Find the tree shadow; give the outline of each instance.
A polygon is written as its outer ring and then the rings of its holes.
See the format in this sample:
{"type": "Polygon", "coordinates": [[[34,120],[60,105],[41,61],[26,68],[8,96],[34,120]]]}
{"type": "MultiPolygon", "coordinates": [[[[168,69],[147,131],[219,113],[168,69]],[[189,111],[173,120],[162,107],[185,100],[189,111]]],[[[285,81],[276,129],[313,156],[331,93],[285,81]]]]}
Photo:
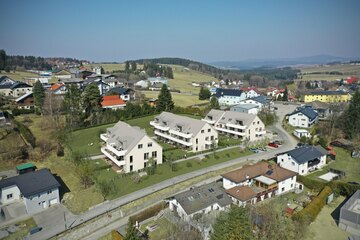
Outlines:
{"type": "Polygon", "coordinates": [[[339,205],[331,214],[332,217],[337,224],[339,224],[339,220],[341,207],[345,204],[350,197],[348,197],[344,199],[339,205]]]}
{"type": "Polygon", "coordinates": [[[56,174],[54,174],[54,176],[56,179],[60,184],[61,185],[59,189],[59,194],[60,200],[62,200],[65,193],[70,192],[70,190],[63,180],[62,179],[61,177],[56,174]]]}

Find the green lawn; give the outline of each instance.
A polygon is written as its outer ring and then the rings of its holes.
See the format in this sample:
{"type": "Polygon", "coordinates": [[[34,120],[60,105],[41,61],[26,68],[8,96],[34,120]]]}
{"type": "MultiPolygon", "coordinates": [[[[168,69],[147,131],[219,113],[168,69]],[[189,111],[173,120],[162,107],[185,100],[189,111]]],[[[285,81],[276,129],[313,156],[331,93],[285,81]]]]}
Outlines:
{"type": "Polygon", "coordinates": [[[16,240],[23,239],[28,235],[31,228],[36,227],[36,224],[33,218],[32,218],[16,223],[20,226],[20,230],[16,232],[9,235],[8,237],[2,239],[5,240],[16,240]]]}
{"type": "Polygon", "coordinates": [[[348,77],[353,75],[359,77],[360,77],[360,66],[358,65],[342,64],[337,64],[335,65],[327,66],[309,67],[301,68],[301,73],[306,74],[301,76],[303,78],[298,80],[321,80],[334,81],[334,80],[343,78],[344,79],[348,77]],[[333,75],[327,74],[324,72],[330,72],[332,71],[337,71],[343,73],[343,75],[333,75]],[[315,72],[321,72],[321,74],[312,74],[315,72]]]}
{"type": "Polygon", "coordinates": [[[170,178],[184,174],[207,167],[223,162],[229,161],[229,160],[245,156],[251,155],[251,152],[247,151],[246,152],[242,152],[237,148],[216,153],[215,158],[212,153],[202,160],[192,159],[178,163],[176,163],[176,171],[171,172],[169,164],[165,163],[158,166],[155,174],[150,176],[143,177],[140,183],[134,183],[131,179],[131,175],[119,175],[113,171],[101,167],[106,164],[101,160],[99,160],[94,163],[98,162],[98,169],[96,172],[96,179],[100,180],[104,180],[111,181],[116,187],[116,191],[109,197],[112,199],[122,196],[141,189],[155,184],[170,178]]]}
{"type": "MultiPolygon", "coordinates": [[[[190,95],[181,93],[171,92],[172,98],[176,106],[185,107],[187,107],[196,104],[200,104],[207,103],[210,101],[206,100],[200,100],[198,99],[198,95],[190,95]]],[[[148,98],[158,98],[159,92],[157,91],[140,91],[148,98]]],[[[199,90],[200,89],[196,90],[199,91],[199,90]]]]}
{"type": "Polygon", "coordinates": [[[309,175],[307,175],[308,177],[313,178],[317,180],[321,180],[319,176],[324,174],[331,168],[340,170],[345,172],[346,176],[341,180],[348,181],[353,181],[360,182],[360,158],[351,158],[350,153],[347,151],[341,148],[335,148],[336,154],[337,152],[336,160],[331,162],[325,166],[324,166],[322,170],[318,171],[315,172],[309,175]]]}
{"type": "Polygon", "coordinates": [[[150,240],[152,240],[167,239],[169,236],[169,231],[170,231],[172,227],[176,227],[164,217],[160,217],[157,221],[151,221],[141,225],[140,228],[140,229],[143,233],[145,231],[147,226],[150,226],[157,225],[157,228],[153,231],[149,232],[149,234],[150,240]]]}
{"type": "Polygon", "coordinates": [[[4,71],[1,71],[0,76],[7,76],[15,80],[22,81],[23,81],[27,78],[36,77],[38,77],[38,75],[30,72],[22,71],[11,71],[8,73],[4,71]]]}

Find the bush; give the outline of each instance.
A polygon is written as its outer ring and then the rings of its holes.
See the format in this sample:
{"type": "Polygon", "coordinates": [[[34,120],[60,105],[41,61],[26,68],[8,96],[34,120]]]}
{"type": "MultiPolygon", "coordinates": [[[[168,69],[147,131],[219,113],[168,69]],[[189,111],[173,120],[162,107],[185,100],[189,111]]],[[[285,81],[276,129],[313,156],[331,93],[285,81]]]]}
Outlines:
{"type": "Polygon", "coordinates": [[[15,117],[16,116],[23,114],[29,114],[34,113],[34,109],[14,109],[13,111],[12,109],[12,113],[15,117]]]}
{"type": "Polygon", "coordinates": [[[131,218],[133,222],[137,222],[135,221],[141,222],[152,217],[157,215],[159,212],[167,207],[167,205],[165,202],[161,202],[161,203],[155,205],[149,208],[148,208],[141,212],[137,214],[130,217],[131,218]]]}
{"type": "Polygon", "coordinates": [[[314,221],[324,205],[326,204],[326,200],[328,196],[332,193],[332,190],[329,186],[325,186],[321,192],[302,210],[294,215],[293,218],[298,221],[302,224],[308,224],[314,221]]]}
{"type": "Polygon", "coordinates": [[[192,163],[191,162],[187,162],[186,165],[186,167],[190,168],[191,166],[192,168],[192,163]]]}
{"type": "Polygon", "coordinates": [[[17,121],[14,121],[15,125],[16,123],[16,129],[14,130],[18,130],[25,140],[34,148],[36,145],[36,140],[34,136],[28,127],[21,123],[17,121]]]}
{"type": "Polygon", "coordinates": [[[360,190],[360,185],[351,184],[341,181],[333,181],[329,183],[329,185],[334,191],[337,195],[342,195],[346,197],[349,197],[354,194],[357,190],[360,190]]]}
{"type": "Polygon", "coordinates": [[[325,187],[326,183],[323,182],[318,180],[313,179],[299,175],[298,174],[297,179],[298,181],[302,183],[308,188],[314,190],[319,191],[325,187]]]}

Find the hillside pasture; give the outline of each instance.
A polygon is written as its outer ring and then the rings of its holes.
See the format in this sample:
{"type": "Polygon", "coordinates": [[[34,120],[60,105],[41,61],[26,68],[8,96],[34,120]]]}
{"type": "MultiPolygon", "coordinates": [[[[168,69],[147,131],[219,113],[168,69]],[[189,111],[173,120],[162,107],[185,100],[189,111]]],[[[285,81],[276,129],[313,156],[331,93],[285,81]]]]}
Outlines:
{"type": "Polygon", "coordinates": [[[0,76],[7,76],[15,80],[22,81],[23,81],[28,78],[37,77],[38,77],[38,75],[30,72],[22,71],[11,71],[8,73],[4,71],[1,71],[0,74],[0,76]]]}
{"type": "Polygon", "coordinates": [[[334,81],[334,80],[343,78],[344,79],[348,77],[349,76],[353,76],[360,77],[360,65],[344,64],[337,64],[335,65],[325,65],[309,67],[305,67],[300,69],[302,74],[302,79],[300,80],[319,80],[334,81]],[[336,72],[334,71],[340,72],[344,75],[336,75],[328,74],[328,72],[336,72]]]}

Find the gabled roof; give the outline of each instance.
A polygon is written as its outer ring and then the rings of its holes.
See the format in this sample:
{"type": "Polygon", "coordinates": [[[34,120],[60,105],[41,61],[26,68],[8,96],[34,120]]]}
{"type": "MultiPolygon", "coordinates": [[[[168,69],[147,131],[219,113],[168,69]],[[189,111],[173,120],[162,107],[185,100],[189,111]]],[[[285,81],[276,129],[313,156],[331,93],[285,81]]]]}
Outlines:
{"type": "Polygon", "coordinates": [[[236,170],[232,171],[222,175],[222,177],[230,180],[236,183],[239,183],[244,181],[248,179],[252,179],[259,176],[264,176],[279,182],[294,176],[298,174],[297,173],[286,169],[279,166],[275,164],[272,164],[264,162],[260,162],[253,165],[244,166],[243,168],[236,170]]]}
{"type": "Polygon", "coordinates": [[[129,151],[134,148],[141,139],[145,136],[146,136],[145,130],[141,129],[137,127],[133,127],[126,123],[121,121],[120,121],[114,125],[116,126],[107,129],[107,132],[110,137],[107,141],[109,143],[114,143],[116,147],[124,149],[129,151]]]}
{"type": "Polygon", "coordinates": [[[58,70],[54,70],[53,73],[57,75],[64,75],[65,74],[69,75],[72,73],[67,70],[63,69],[56,69],[58,70]]]}
{"type": "Polygon", "coordinates": [[[247,186],[237,186],[226,190],[226,193],[235,198],[244,202],[253,198],[256,197],[257,194],[255,192],[251,187],[247,186]]]}
{"type": "Polygon", "coordinates": [[[310,121],[314,120],[318,115],[318,113],[312,109],[310,108],[306,108],[306,107],[304,108],[299,108],[293,112],[287,115],[289,115],[290,116],[296,114],[301,113],[306,116],[310,119],[310,121]]]}
{"type": "Polygon", "coordinates": [[[347,95],[348,93],[341,91],[313,91],[315,92],[311,92],[305,95],[347,95]]]}
{"type": "Polygon", "coordinates": [[[265,96],[258,96],[256,97],[255,97],[247,99],[248,100],[253,100],[265,105],[266,104],[270,103],[269,102],[269,99],[265,96]]]}
{"type": "Polygon", "coordinates": [[[0,189],[14,185],[16,185],[24,197],[30,197],[35,195],[41,193],[57,188],[61,186],[54,176],[47,168],[36,171],[30,172],[13,177],[7,178],[0,181],[0,189]]]}
{"type": "Polygon", "coordinates": [[[188,117],[182,116],[167,112],[162,112],[161,114],[155,117],[155,120],[161,124],[164,122],[167,124],[165,125],[171,128],[169,129],[178,129],[178,126],[181,126],[181,132],[187,134],[193,134],[194,137],[207,123],[204,121],[188,117]]]}
{"type": "Polygon", "coordinates": [[[223,96],[242,96],[240,95],[244,92],[242,90],[236,89],[229,89],[217,88],[216,91],[215,95],[218,99],[219,98],[223,96]]]}
{"type": "Polygon", "coordinates": [[[173,197],[181,206],[188,215],[190,215],[194,213],[202,210],[217,203],[219,206],[224,207],[228,206],[233,202],[218,183],[211,183],[197,187],[195,187],[187,191],[178,194],[173,197]]]}
{"type": "Polygon", "coordinates": [[[29,92],[25,94],[16,99],[15,102],[18,102],[29,97],[33,97],[33,92],[29,92]]]}
{"type": "Polygon", "coordinates": [[[0,76],[0,85],[6,85],[15,83],[16,81],[11,78],[7,76],[0,76]]]}
{"type": "Polygon", "coordinates": [[[101,103],[103,107],[110,106],[120,105],[124,105],[125,106],[126,104],[124,100],[118,95],[113,95],[115,96],[104,96],[102,97],[102,101],[101,103]]]}
{"type": "Polygon", "coordinates": [[[298,164],[302,164],[314,159],[319,158],[323,156],[328,154],[328,151],[323,148],[320,145],[316,146],[307,146],[296,148],[290,151],[284,153],[292,157],[298,164]]]}
{"type": "Polygon", "coordinates": [[[213,121],[226,124],[227,123],[231,123],[236,124],[237,121],[242,121],[244,126],[248,126],[254,121],[257,116],[253,114],[231,111],[212,110],[206,115],[205,119],[209,119],[209,117],[211,117],[213,121]]]}
{"type": "Polygon", "coordinates": [[[59,90],[62,86],[63,88],[64,84],[59,83],[51,85],[51,88],[50,86],[49,90],[54,91],[59,90]]]}
{"type": "Polygon", "coordinates": [[[11,89],[22,88],[30,88],[32,87],[28,84],[23,82],[18,82],[20,81],[16,82],[10,87],[11,89]]]}
{"type": "Polygon", "coordinates": [[[119,94],[120,95],[128,94],[130,91],[134,91],[132,89],[123,87],[116,87],[112,88],[108,91],[111,92],[115,92],[119,94]]]}

